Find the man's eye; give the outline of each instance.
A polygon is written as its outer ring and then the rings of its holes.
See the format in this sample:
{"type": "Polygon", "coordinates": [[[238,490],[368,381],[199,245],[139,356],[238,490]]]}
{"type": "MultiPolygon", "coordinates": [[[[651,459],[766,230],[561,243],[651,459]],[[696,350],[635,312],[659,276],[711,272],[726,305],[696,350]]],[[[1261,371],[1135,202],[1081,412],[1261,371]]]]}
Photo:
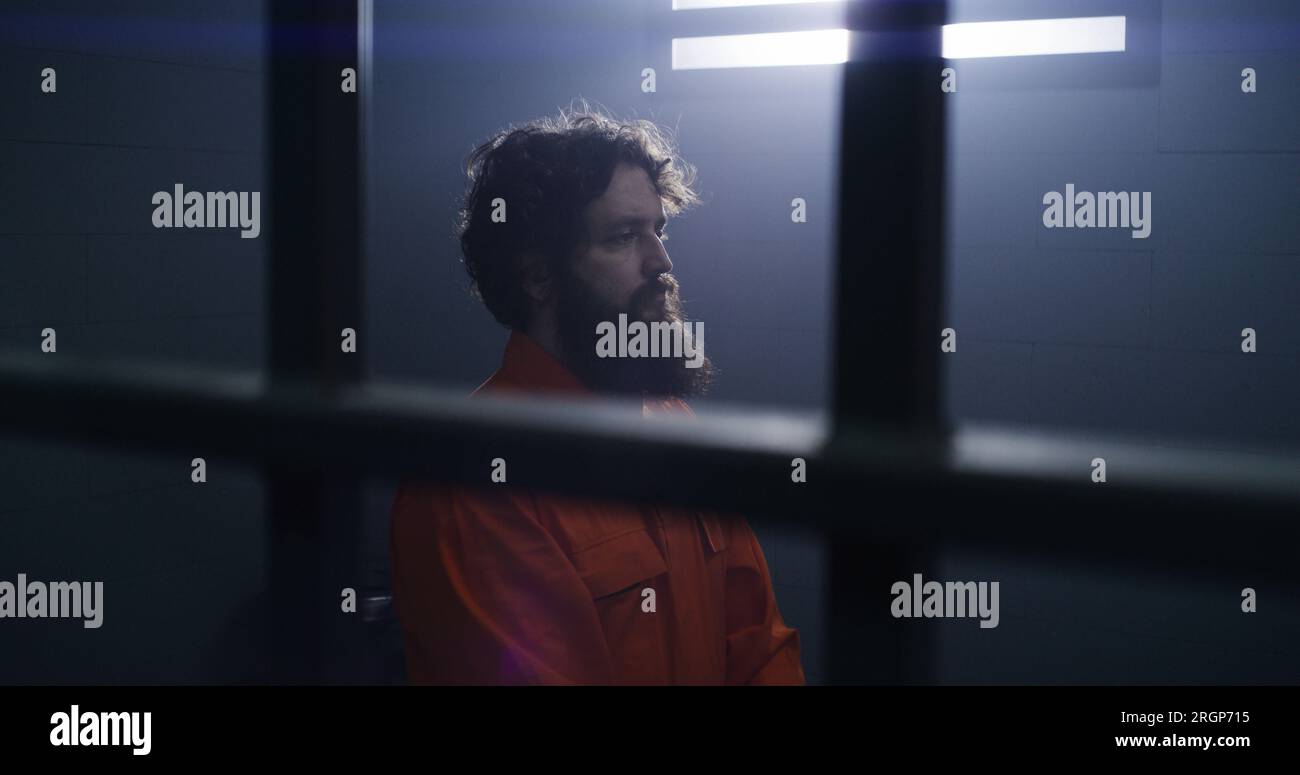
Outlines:
{"type": "MultiPolygon", "coordinates": [[[[626,243],[636,238],[635,232],[627,232],[618,235],[613,238],[613,241],[617,243],[626,243]]],[[[669,237],[666,231],[656,232],[656,236],[662,241],[667,241],[669,237]]]]}

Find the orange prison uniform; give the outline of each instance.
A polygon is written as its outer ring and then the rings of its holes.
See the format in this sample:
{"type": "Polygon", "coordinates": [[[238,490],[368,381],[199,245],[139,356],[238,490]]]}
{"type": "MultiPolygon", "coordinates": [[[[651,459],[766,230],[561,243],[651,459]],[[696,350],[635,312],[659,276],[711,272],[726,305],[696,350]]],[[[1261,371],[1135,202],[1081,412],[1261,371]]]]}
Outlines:
{"type": "MultiPolygon", "coordinates": [[[[517,488],[493,490],[486,469],[484,489],[402,481],[392,506],[390,546],[395,604],[403,632],[409,679],[418,684],[804,684],[797,631],[785,625],[779,612],[763,553],[746,521],[702,511],[679,511],[538,494],[517,488]],[[655,611],[642,611],[645,588],[655,590],[655,611]]],[[[592,394],[554,358],[527,336],[516,331],[509,339],[501,368],[477,390],[592,394]]],[[[683,401],[645,401],[645,411],[691,411],[683,401]]]]}

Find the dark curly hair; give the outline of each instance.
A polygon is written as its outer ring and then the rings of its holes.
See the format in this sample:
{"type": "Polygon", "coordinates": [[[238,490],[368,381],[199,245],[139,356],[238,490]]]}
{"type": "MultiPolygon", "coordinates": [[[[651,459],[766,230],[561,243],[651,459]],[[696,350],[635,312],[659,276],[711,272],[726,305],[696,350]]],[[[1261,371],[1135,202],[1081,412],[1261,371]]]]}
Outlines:
{"type": "Polygon", "coordinates": [[[503,130],[471,151],[465,166],[469,184],[459,207],[455,231],[474,293],[502,325],[522,329],[528,317],[530,301],[520,276],[522,255],[535,254],[543,259],[542,271],[553,274],[588,238],[583,217],[586,206],[606,192],[617,164],[628,162],[645,168],[670,218],[701,201],[693,188],[695,168],[680,158],[670,134],[644,118],[620,121],[580,100],[578,106],[560,110],[558,117],[546,117],[503,130]],[[507,203],[506,222],[492,223],[492,201],[499,197],[507,203]]]}

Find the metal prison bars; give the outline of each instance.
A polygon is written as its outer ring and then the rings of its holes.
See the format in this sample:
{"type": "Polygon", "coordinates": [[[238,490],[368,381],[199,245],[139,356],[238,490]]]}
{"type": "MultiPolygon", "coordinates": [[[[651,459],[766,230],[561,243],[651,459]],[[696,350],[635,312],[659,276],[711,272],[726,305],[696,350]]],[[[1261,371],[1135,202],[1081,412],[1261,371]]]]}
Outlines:
{"type": "Polygon", "coordinates": [[[855,47],[844,80],[832,419],[828,428],[774,415],[704,415],[693,421],[648,424],[612,408],[555,403],[470,400],[459,392],[361,384],[358,355],[339,353],[338,331],[360,321],[364,105],[337,88],[344,66],[368,75],[366,0],[269,3],[269,368],[267,375],[73,362],[30,354],[0,357],[0,430],[145,449],[208,453],[261,463],[268,485],[271,598],[271,679],[277,683],[349,682],[361,643],[351,618],[337,616],[338,589],[357,585],[361,476],[412,475],[439,481],[485,483],[493,457],[509,460],[512,486],[742,512],[756,522],[798,523],[829,537],[829,680],[846,683],[923,683],[934,680],[933,628],[901,626],[887,614],[887,584],[928,571],[942,548],[988,548],[1110,567],[1198,574],[1247,574],[1255,583],[1292,583],[1300,466],[1293,456],[1177,449],[1111,438],[945,427],[939,402],[944,112],[936,82],[945,2],[858,2],[849,12],[855,47]],[[1090,461],[1099,454],[1120,462],[1104,485],[1092,483],[1090,461]],[[875,214],[871,229],[844,228],[861,211],[875,214]],[[807,482],[791,482],[791,460],[806,459],[807,482]],[[888,121],[869,110],[888,104],[888,121]]]}

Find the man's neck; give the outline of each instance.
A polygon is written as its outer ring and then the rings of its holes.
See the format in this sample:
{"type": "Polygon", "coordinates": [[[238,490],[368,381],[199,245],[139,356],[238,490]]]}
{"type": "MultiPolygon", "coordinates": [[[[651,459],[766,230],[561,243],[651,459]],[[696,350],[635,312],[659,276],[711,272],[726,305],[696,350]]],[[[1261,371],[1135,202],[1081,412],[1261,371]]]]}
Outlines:
{"type": "Polygon", "coordinates": [[[562,347],[557,325],[553,319],[536,318],[531,323],[523,329],[523,333],[559,362],[567,367],[569,366],[562,347]]]}

